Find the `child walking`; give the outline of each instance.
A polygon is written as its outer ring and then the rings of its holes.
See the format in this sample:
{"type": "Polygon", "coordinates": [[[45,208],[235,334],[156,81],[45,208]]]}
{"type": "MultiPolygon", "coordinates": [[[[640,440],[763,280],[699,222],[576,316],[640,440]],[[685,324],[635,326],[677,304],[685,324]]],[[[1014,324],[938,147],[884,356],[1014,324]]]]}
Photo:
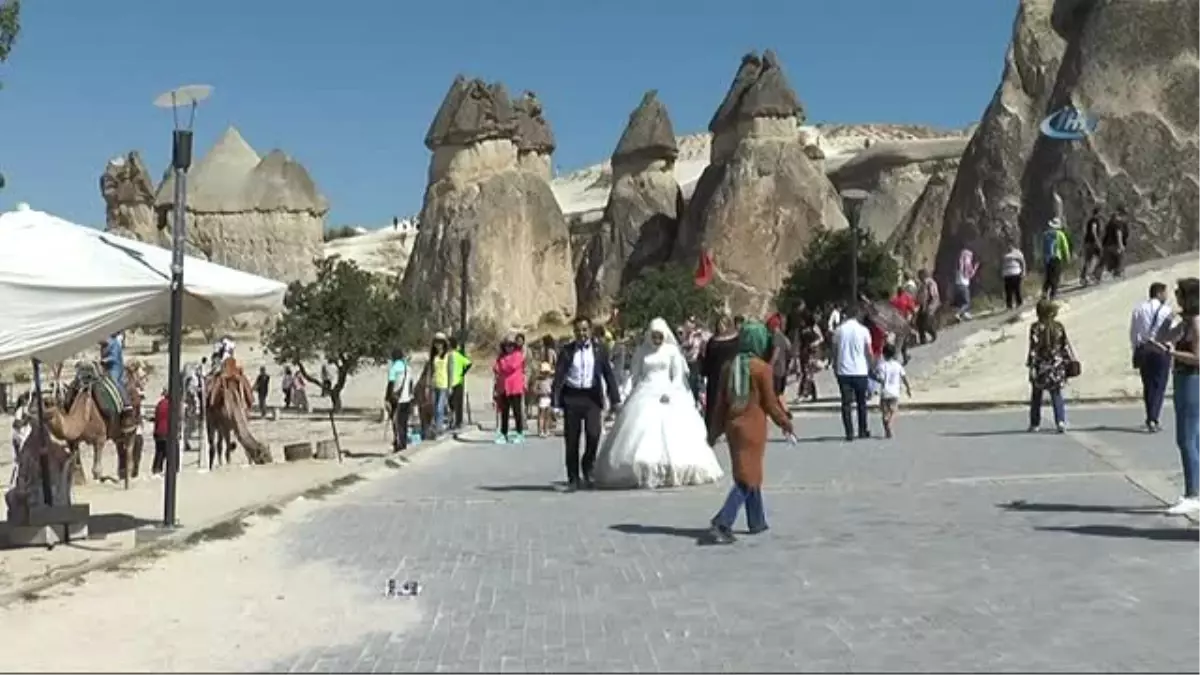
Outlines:
{"type": "Polygon", "coordinates": [[[880,385],[880,408],[885,437],[889,439],[893,437],[893,423],[897,412],[902,384],[907,395],[911,399],[911,390],[904,367],[896,358],[896,347],[892,344],[888,344],[883,347],[883,358],[876,370],[875,379],[880,385]]]}
{"type": "Polygon", "coordinates": [[[549,362],[543,361],[540,366],[535,385],[535,392],[537,399],[538,421],[538,435],[544,439],[550,435],[552,424],[551,397],[552,391],[553,368],[549,362]]]}

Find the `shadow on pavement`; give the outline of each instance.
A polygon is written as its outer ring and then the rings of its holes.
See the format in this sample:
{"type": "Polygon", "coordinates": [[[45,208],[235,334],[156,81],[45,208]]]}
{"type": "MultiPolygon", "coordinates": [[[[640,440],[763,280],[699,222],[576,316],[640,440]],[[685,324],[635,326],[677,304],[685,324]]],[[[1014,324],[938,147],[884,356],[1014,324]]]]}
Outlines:
{"type": "Polygon", "coordinates": [[[708,537],[710,528],[706,527],[698,528],[687,528],[662,525],[618,524],[612,525],[609,529],[625,534],[638,535],[660,535],[694,539],[699,543],[703,543],[708,537]]]}
{"type": "Polygon", "coordinates": [[[949,432],[943,432],[938,435],[944,437],[969,438],[1014,435],[1029,435],[1032,433],[1025,428],[1016,428],[1012,429],[989,430],[971,431],[949,432]]]}
{"type": "MultiPolygon", "coordinates": [[[[824,436],[809,437],[801,436],[797,436],[797,443],[802,444],[816,443],[833,442],[835,441],[840,443],[846,441],[843,435],[826,435],[824,436]]],[[[786,439],[771,439],[770,442],[777,443],[787,443],[786,439]]]]}
{"type": "Polygon", "coordinates": [[[562,490],[566,483],[561,481],[545,484],[532,484],[477,486],[479,490],[491,492],[557,492],[562,490]]]}
{"type": "Polygon", "coordinates": [[[1027,502],[1022,499],[1011,502],[996,505],[1000,508],[1010,511],[1016,511],[1050,513],[1102,513],[1140,515],[1163,515],[1164,506],[1144,507],[1127,507],[1107,505],[1095,505],[1060,503],[1045,503],[1027,502]]]}
{"type": "Polygon", "coordinates": [[[1156,541],[1176,541],[1196,543],[1200,541],[1200,531],[1194,528],[1171,527],[1157,528],[1137,528],[1125,526],[1109,525],[1086,525],[1067,527],[1039,527],[1034,529],[1046,532],[1064,532],[1076,534],[1121,538],[1138,538],[1156,541]]]}

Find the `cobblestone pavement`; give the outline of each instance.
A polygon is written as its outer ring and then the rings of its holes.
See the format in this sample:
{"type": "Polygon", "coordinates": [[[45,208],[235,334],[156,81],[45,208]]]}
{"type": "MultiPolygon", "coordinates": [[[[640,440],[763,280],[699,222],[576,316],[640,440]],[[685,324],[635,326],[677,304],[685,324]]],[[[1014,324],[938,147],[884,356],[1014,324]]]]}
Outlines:
{"type": "Polygon", "coordinates": [[[907,414],[897,440],[843,443],[834,415],[799,418],[802,444],[774,443],[769,451],[766,499],[772,530],[727,547],[698,546],[697,538],[724,495],[723,484],[682,490],[561,494],[551,483],[562,475],[560,442],[536,441],[520,447],[468,443],[422,453],[404,468],[325,499],[301,501],[214,541],[56,588],[32,601],[0,609],[6,640],[0,651],[0,670],[196,671],[200,670],[355,671],[1197,671],[1198,585],[1197,534],[1190,522],[1159,515],[1160,501],[1178,492],[1177,456],[1169,432],[1154,437],[1132,431],[1141,418],[1136,409],[1072,409],[1072,433],[1027,435],[1021,413],[907,414]],[[412,598],[383,598],[386,580],[420,581],[424,591],[412,598]],[[71,650],[44,650],[64,633],[74,636],[71,650]],[[94,631],[97,615],[120,630],[94,631]]]}
{"type": "Polygon", "coordinates": [[[343,572],[341,580],[380,590],[377,602],[419,607],[422,620],[385,625],[353,644],[313,648],[275,663],[277,670],[310,671],[1032,671],[1197,671],[1198,535],[1188,521],[1157,515],[1161,504],[1125,474],[1166,493],[1178,489],[1178,458],[1169,433],[1152,436],[1131,432],[1141,418],[1136,409],[1072,410],[1074,433],[1026,435],[1021,413],[911,414],[901,419],[898,439],[843,443],[833,416],[801,418],[802,444],[770,446],[765,496],[772,530],[729,547],[698,546],[696,538],[723,497],[724,485],[669,491],[560,493],[549,483],[562,477],[560,442],[535,441],[519,448],[470,443],[447,449],[438,461],[368,485],[278,535],[295,563],[317,560],[343,572]],[[421,582],[420,597],[384,599],[381,592],[387,578],[421,582]]]}

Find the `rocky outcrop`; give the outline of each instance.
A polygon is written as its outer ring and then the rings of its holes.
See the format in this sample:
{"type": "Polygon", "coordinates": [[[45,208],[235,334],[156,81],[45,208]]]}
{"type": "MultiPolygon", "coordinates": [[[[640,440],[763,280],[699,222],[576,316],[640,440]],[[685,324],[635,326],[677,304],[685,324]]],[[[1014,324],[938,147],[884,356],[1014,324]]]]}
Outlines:
{"type": "Polygon", "coordinates": [[[440,328],[457,326],[463,277],[461,261],[462,241],[469,241],[468,284],[468,315],[476,330],[502,330],[514,325],[534,324],[547,311],[569,316],[576,310],[568,227],[546,179],[539,173],[521,168],[517,138],[519,119],[502,85],[459,77],[453,82],[426,136],[426,144],[433,153],[416,242],[401,287],[407,292],[430,301],[430,324],[440,328]]]}
{"type": "Polygon", "coordinates": [[[1199,241],[1195,217],[1200,207],[1200,115],[1196,104],[1200,96],[1200,4],[1192,0],[1150,0],[1142,2],[1058,0],[1052,9],[1052,25],[1068,43],[1050,97],[1050,111],[1071,104],[1099,121],[1096,131],[1082,140],[1068,143],[1039,136],[1025,168],[1020,229],[1027,238],[1043,228],[1048,215],[1053,215],[1055,190],[1061,198],[1066,221],[1078,233],[1093,205],[1110,211],[1122,205],[1131,216],[1130,261],[1166,256],[1196,249],[1199,241]]]}
{"type": "Polygon", "coordinates": [[[922,168],[929,171],[919,194],[886,240],[889,248],[905,270],[912,276],[920,269],[932,270],[940,240],[945,212],[958,167],[958,160],[945,160],[922,168]]]}
{"type": "MultiPolygon", "coordinates": [[[[235,128],[230,127],[207,154],[194,165],[188,176],[186,206],[190,217],[187,230],[187,243],[210,261],[282,281],[310,281],[315,275],[314,261],[323,255],[323,234],[328,205],[304,167],[277,149],[261,159],[235,128]]],[[[160,219],[169,220],[174,199],[174,177],[169,175],[158,190],[156,203],[160,219]]]]}
{"type": "Polygon", "coordinates": [[[518,152],[518,164],[522,169],[533,172],[548,181],[552,178],[551,157],[556,148],[556,142],[551,128],[543,115],[543,106],[533,92],[526,91],[513,105],[516,121],[515,141],[518,152]]]}
{"type": "Polygon", "coordinates": [[[871,233],[877,241],[887,240],[901,223],[924,190],[926,182],[936,173],[942,173],[947,162],[956,163],[966,145],[968,138],[958,137],[889,141],[875,143],[827,172],[836,190],[861,189],[869,194],[861,208],[859,226],[871,233]]]}
{"type": "Polygon", "coordinates": [[[986,283],[1001,278],[996,267],[1011,241],[1020,239],[1018,222],[1021,209],[1023,176],[1026,162],[1039,135],[1038,124],[1048,109],[1050,95],[1066,43],[1049,27],[1053,0],[1021,0],[1013,30],[1013,37],[1007,52],[1001,82],[964,152],[945,213],[936,261],[936,276],[944,288],[952,288],[954,264],[962,247],[972,247],[981,263],[980,281],[986,283]]]}
{"type": "Polygon", "coordinates": [[[632,114],[611,158],[611,187],[603,218],[589,238],[576,268],[576,287],[581,312],[593,316],[608,313],[621,288],[647,267],[667,262],[672,252],[683,207],[683,198],[674,173],[674,164],[679,152],[672,125],[665,106],[658,100],[656,91],[648,91],[632,114]]]}
{"type": "Polygon", "coordinates": [[[800,257],[814,233],[822,227],[845,227],[840,201],[831,183],[805,152],[806,143],[798,131],[805,113],[773,52],[768,51],[760,58],[755,53],[745,56],[729,90],[709,125],[712,137],[711,162],[698,181],[680,227],[672,258],[685,265],[695,265],[702,250],[712,254],[716,277],[734,310],[752,315],[770,309],[774,295],[792,263],[800,257]]]}
{"type": "Polygon", "coordinates": [[[155,191],[153,179],[137,151],[131,151],[125,155],[116,157],[109,161],[100,179],[100,191],[105,202],[106,222],[106,231],[146,242],[160,244],[168,242],[158,231],[155,210],[155,191]]]}

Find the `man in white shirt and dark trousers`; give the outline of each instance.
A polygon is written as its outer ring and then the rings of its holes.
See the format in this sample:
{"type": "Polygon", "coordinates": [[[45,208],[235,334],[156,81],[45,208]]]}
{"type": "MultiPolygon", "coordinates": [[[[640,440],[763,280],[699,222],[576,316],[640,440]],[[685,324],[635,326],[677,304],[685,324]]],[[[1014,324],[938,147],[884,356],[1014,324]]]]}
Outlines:
{"type": "Polygon", "coordinates": [[[834,369],[840,392],[842,420],[847,441],[853,441],[855,437],[851,416],[851,404],[857,409],[858,438],[869,438],[867,403],[870,367],[869,361],[870,347],[870,331],[859,321],[858,312],[852,314],[847,311],[847,317],[833,334],[834,369]]]}
{"type": "Polygon", "coordinates": [[[1162,351],[1153,348],[1147,342],[1155,338],[1160,328],[1172,324],[1172,309],[1167,303],[1167,285],[1155,281],[1150,286],[1148,299],[1135,307],[1131,315],[1130,334],[1133,367],[1141,374],[1147,429],[1151,433],[1159,431],[1159,418],[1163,405],[1171,368],[1171,356],[1162,351]]]}
{"type": "Polygon", "coordinates": [[[564,411],[565,459],[569,493],[581,487],[593,488],[592,471],[599,447],[605,393],[614,411],[620,404],[618,385],[607,350],[602,342],[591,339],[591,320],[580,317],[573,322],[575,340],[563,346],[558,356],[552,388],[552,406],[564,411]],[[580,473],[579,436],[582,431],[586,436],[586,445],[582,460],[582,483],[580,473]]]}

